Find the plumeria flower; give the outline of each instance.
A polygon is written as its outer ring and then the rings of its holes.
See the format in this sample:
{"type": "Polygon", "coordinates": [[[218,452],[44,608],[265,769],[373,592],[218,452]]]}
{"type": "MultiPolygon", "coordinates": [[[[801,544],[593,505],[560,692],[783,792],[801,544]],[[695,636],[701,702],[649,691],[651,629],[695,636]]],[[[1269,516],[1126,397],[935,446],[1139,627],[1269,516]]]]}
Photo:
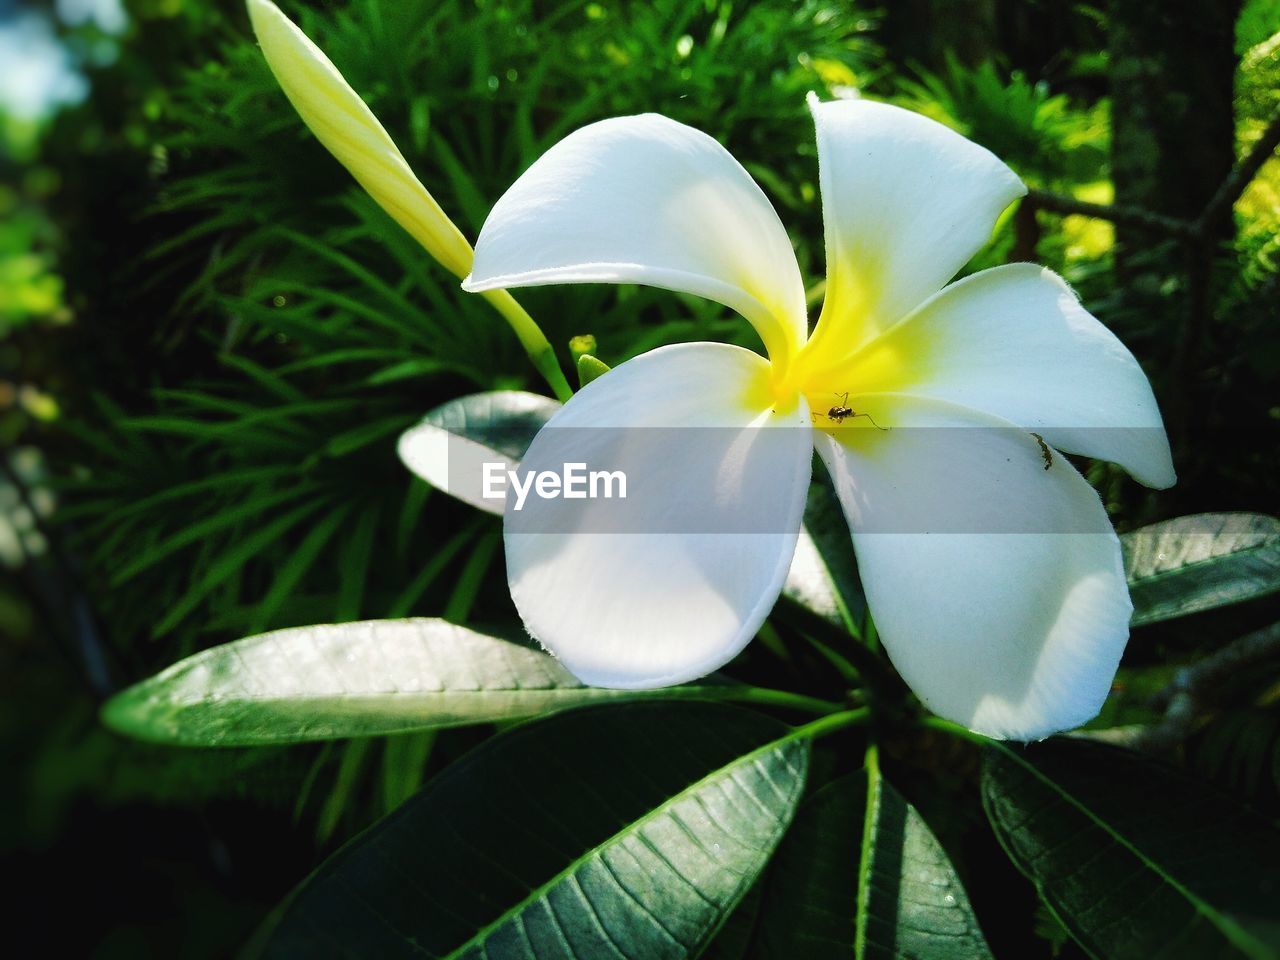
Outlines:
{"type": "Polygon", "coordinates": [[[740,313],[757,331],[765,354],[719,343],[682,343],[638,355],[582,389],[540,430],[524,460],[531,467],[606,454],[647,471],[638,528],[594,531],[550,518],[564,502],[533,499],[503,519],[511,595],[530,633],[586,683],[626,689],[693,680],[727,663],[754,636],[779,595],[796,547],[815,448],[833,480],[852,533],[860,576],[885,649],[908,684],[932,711],[990,736],[1033,740],[1081,724],[1098,713],[1126,644],[1131,608],[1117,538],[1096,492],[1058,451],[1112,461],[1149,487],[1166,488],[1175,480],[1166,434],[1147,379],[1132,355],[1049,270],[1020,262],[947,283],[986,241],[1001,210],[1026,192],[1019,178],[990,152],[931,120],[894,106],[859,100],[820,103],[811,95],[826,233],[827,295],[815,328],[809,335],[802,278],[785,230],[762,190],[722,146],[701,132],[658,115],[620,117],[585,126],[546,152],[499,200],[481,231],[465,289],[474,292],[547,284],[602,282],[645,284],[713,299],[740,313]],[[685,427],[700,428],[697,443],[645,442],[685,427]]]}
{"type": "Polygon", "coordinates": [[[384,128],[327,57],[268,0],[246,0],[254,29],[271,69],[306,124],[377,202],[437,260],[501,312],[558,397],[570,393],[544,335],[503,288],[571,282],[639,282],[709,298],[735,309],[755,327],[767,355],[711,342],[662,348],[637,357],[583,388],[546,424],[523,459],[527,468],[600,458],[645,480],[618,530],[617,516],[592,519],[614,505],[533,498],[504,519],[511,594],[530,632],[585,682],[611,687],[653,687],[694,679],[726,663],[751,639],[776,601],[795,551],[815,447],[832,476],[852,531],[861,576],[883,643],[907,681],[933,711],[989,735],[1032,739],[1089,720],[1104,700],[1127,638],[1130,607],[1116,538],[1097,496],[1057,450],[1111,460],[1151,487],[1175,481],[1168,446],[1149,384],[1132,356],[1049,271],[1023,264],[999,267],[944,286],[986,239],[998,214],[1025,188],[993,155],[932,121],[888,105],[856,101],[811,105],[817,126],[828,266],[825,304],[809,337],[801,276],[784,229],[764,195],[739,164],[711,137],[657,115],[617,118],[583,128],[546,153],[496,205],[474,250],[415,176],[384,128]]]}

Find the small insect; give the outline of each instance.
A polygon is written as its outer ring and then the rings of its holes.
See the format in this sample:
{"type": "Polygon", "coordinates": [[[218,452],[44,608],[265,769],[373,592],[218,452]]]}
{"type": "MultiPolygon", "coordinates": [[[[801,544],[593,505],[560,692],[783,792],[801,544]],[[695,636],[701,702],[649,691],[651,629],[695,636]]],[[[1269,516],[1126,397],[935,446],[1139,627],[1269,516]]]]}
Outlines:
{"type": "Polygon", "coordinates": [[[1049,470],[1052,464],[1052,454],[1051,449],[1041,435],[1031,431],[1031,436],[1035,438],[1039,445],[1044,463],[1044,470],[1049,470]]]}
{"type": "Polygon", "coordinates": [[[849,393],[847,391],[840,395],[841,403],[830,408],[826,415],[831,420],[839,424],[846,419],[852,418],[865,417],[878,429],[886,431],[890,428],[882,427],[866,412],[860,413],[847,406],[849,393]]]}

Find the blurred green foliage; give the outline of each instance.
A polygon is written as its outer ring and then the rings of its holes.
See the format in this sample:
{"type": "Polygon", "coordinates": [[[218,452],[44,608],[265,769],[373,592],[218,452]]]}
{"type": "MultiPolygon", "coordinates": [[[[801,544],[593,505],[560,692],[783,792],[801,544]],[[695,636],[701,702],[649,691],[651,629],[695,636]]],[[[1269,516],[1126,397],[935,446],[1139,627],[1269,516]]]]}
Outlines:
{"type": "MultiPolygon", "coordinates": [[[[23,557],[0,581],[0,673],[16,679],[0,684],[5,748],[24,785],[8,802],[0,848],[26,866],[52,848],[61,872],[80,856],[121,857],[109,834],[147,829],[189,856],[131,865],[125,874],[158,897],[156,876],[180,877],[157,917],[128,904],[104,953],[176,952],[184,922],[226,927],[205,937],[205,956],[231,949],[317,856],[387,809],[480,736],[472,731],[303,748],[191,754],[179,765],[94,729],[93,689],[134,680],[197,649],[274,626],[418,614],[481,622],[511,622],[495,518],[478,516],[408,476],[393,452],[397,434],[438,403],[478,389],[540,388],[506,326],[433,264],[355,185],[303,128],[266,69],[238,4],[135,0],[115,57],[87,64],[89,99],[33,126],[5,117],[0,193],[0,441],[41,453],[20,481],[58,499],[53,549],[23,557]],[[229,802],[253,817],[219,816],[229,802]],[[165,811],[153,824],[138,804],[165,811]]],[[[906,104],[957,128],[1010,162],[1029,183],[1100,203],[1111,200],[1105,58],[1083,39],[1043,57],[1035,43],[925,66],[891,47],[876,6],[833,2],[446,0],[353,0],[349,4],[283,4],[361,92],[444,208],[473,238],[493,201],[547,147],[578,126],[607,116],[653,110],[708,131],[741,159],[781,213],[818,303],[824,259],[815,149],[803,95],[862,94],[906,104]]],[[[1155,508],[1116,472],[1097,464],[1089,472],[1121,526],[1188,509],[1275,509],[1280,280],[1280,161],[1272,159],[1236,206],[1236,240],[1217,257],[1218,333],[1196,391],[1208,427],[1183,486],[1155,508]]],[[[706,338],[753,344],[748,326],[715,305],[645,289],[581,286],[520,294],[569,364],[571,337],[594,334],[598,358],[611,365],[663,343],[706,338]]],[[[1173,321],[1185,293],[1173,269],[1158,275],[1154,299],[1135,304],[1116,282],[1109,224],[1041,213],[1033,254],[1066,276],[1147,365],[1162,397],[1188,387],[1161,378],[1173,321]]],[[[1280,740],[1272,682],[1254,677],[1239,710],[1216,718],[1193,743],[1194,768],[1274,811],[1280,740]]],[[[1280,102],[1280,4],[1251,0],[1239,18],[1236,126],[1241,153],[1255,141],[1280,102]]],[[[1168,663],[1218,645],[1193,622],[1136,651],[1127,681],[1144,690],[1167,677],[1168,663]]],[[[1046,953],[1063,935],[1027,891],[1024,911],[991,939],[1046,953]]],[[[1024,6],[1072,39],[1105,32],[1105,12],[1086,4],[1024,6]]],[[[1007,260],[1020,240],[1011,215],[968,270],[1007,260]]],[[[745,670],[804,672],[756,649],[745,670]]],[[[995,841],[967,839],[962,863],[980,863],[995,841]]]]}

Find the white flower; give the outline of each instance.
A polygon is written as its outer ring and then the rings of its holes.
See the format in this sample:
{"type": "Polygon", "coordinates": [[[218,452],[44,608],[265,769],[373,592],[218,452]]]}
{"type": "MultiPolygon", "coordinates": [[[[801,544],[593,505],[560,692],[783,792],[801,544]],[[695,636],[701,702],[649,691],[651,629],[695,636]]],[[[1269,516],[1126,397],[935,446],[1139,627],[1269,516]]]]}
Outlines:
{"type": "Polygon", "coordinates": [[[1154,488],[1175,482],[1167,439],[1147,379],[1129,351],[1081,305],[1060,278],[1037,266],[1011,263],[944,286],[988,238],[996,218],[1026,188],[994,155],[930,119],[866,100],[820,103],[810,97],[817,133],[828,270],[825,304],[809,337],[801,273],[784,229],[766,197],[742,167],[712,137],[658,115],[615,118],[576,131],[538,160],[499,201],[482,229],[466,290],[580,282],[641,283],[711,298],[740,312],[757,330],[769,357],[725,344],[695,343],[657,349],[622,364],[575,395],[535,438],[524,463],[613,458],[612,466],[648,466],[640,531],[585,532],[547,521],[565,502],[532,500],[504,521],[511,594],[528,630],[586,683],[627,688],[667,685],[699,677],[729,661],[754,636],[779,594],[796,545],[815,447],[832,475],[851,529],[861,577],[885,649],[912,689],[936,713],[990,736],[1032,739],[1078,725],[1097,714],[1125,647],[1131,610],[1117,539],[1096,493],[1056,449],[1111,461],[1154,488]],[[716,427],[675,449],[644,427],[716,427]],[[960,521],[935,528],[941,503],[960,521]],[[828,417],[840,405],[869,416],[828,417]]]}

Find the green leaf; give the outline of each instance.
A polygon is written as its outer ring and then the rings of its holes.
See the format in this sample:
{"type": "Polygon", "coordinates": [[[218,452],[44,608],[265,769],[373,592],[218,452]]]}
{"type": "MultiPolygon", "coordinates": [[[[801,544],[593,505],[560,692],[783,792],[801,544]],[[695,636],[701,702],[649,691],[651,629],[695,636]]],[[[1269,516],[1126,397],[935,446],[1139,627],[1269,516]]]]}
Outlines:
{"type": "Polygon", "coordinates": [[[316,839],[319,844],[327,843],[337,828],[344,812],[349,808],[360,781],[372,741],[366,738],[356,738],[340,745],[341,756],[332,786],[320,809],[316,826],[316,839]]]}
{"type": "Polygon", "coordinates": [[[216,588],[242,571],[247,564],[309,517],[326,506],[326,501],[320,500],[305,503],[282,515],[276,517],[241,540],[237,541],[216,557],[184,593],[179,595],[153,628],[153,636],[161,636],[173,628],[192,612],[216,588]]]}
{"type": "Polygon", "coordinates": [[[660,697],[712,696],[738,689],[727,684],[630,691],[585,687],[551,656],[510,641],[435,619],[408,619],[315,626],[274,631],[203,651],[116,695],[104,706],[103,721],[117,731],[146,740],[189,745],[251,745],[375,735],[524,718],[595,702],[660,697]]]}
{"type": "Polygon", "coordinates": [[[536,960],[547,957],[671,958],[696,956],[761,871],[789,822],[804,785],[809,756],[808,737],[758,714],[721,705],[665,702],[589,709],[518,727],[491,740],[451,766],[392,814],[329,859],[291,896],[265,947],[266,957],[374,956],[536,960]]]}
{"type": "Polygon", "coordinates": [[[504,463],[508,469],[514,468],[538,431],[560,407],[559,402],[544,396],[520,391],[494,391],[461,397],[433,410],[417,425],[401,435],[398,448],[401,459],[411,471],[432,485],[472,505],[492,513],[502,513],[503,503],[483,498],[480,463],[489,461],[504,463]]]}
{"type": "Polygon", "coordinates": [[[354,529],[342,552],[342,564],[339,570],[339,588],[334,610],[334,620],[341,622],[354,620],[359,617],[363,604],[367,579],[382,507],[376,502],[367,506],[357,521],[354,529]]]}
{"type": "Polygon", "coordinates": [[[484,530],[483,518],[472,522],[437,547],[430,560],[424,564],[410,583],[406,585],[386,609],[389,618],[398,619],[409,615],[422,596],[450,565],[457,554],[479,534],[484,530]]]}
{"type": "Polygon", "coordinates": [[[959,879],[947,855],[921,817],[872,765],[867,772],[866,810],[862,833],[862,855],[859,873],[856,953],[861,958],[925,956],[932,958],[990,958],[990,953],[959,879]]]}
{"type": "Polygon", "coordinates": [[[286,599],[293,593],[299,582],[315,563],[324,547],[347,518],[353,507],[349,504],[339,504],[313,526],[276,574],[270,589],[257,609],[251,628],[255,630],[265,629],[286,599]]]}
{"type": "Polygon", "coordinates": [[[982,783],[983,804],[1002,844],[1073,937],[1093,956],[1185,958],[1229,957],[1272,958],[1280,955],[1280,925],[1275,904],[1280,891],[1280,834],[1273,825],[1225,796],[1173,770],[1134,753],[1081,740],[1059,739],[1021,749],[996,744],[988,752],[982,783]]]}
{"type": "Polygon", "coordinates": [[[1235,53],[1241,57],[1251,48],[1265,42],[1280,31],[1280,0],[1247,0],[1240,12],[1235,29],[1235,53]]]}
{"type": "Polygon", "coordinates": [[[382,369],[366,378],[365,382],[371,386],[380,386],[405,380],[423,377],[451,369],[450,364],[431,358],[418,357],[405,360],[382,369]]]}
{"type": "Polygon", "coordinates": [[[435,156],[449,181],[452,197],[461,209],[472,234],[478,233],[490,211],[491,200],[478,185],[467,165],[460,161],[443,136],[436,136],[430,140],[435,156]]]}
{"type": "Polygon", "coordinates": [[[1134,606],[1133,622],[1134,626],[1167,620],[1260,597],[1280,590],[1280,520],[1271,516],[1247,513],[1215,513],[1186,516],[1148,526],[1122,536],[1126,570],[1134,606]]]}
{"type": "Polygon", "coordinates": [[[407,554],[408,548],[418,532],[418,526],[424,508],[432,489],[430,485],[413,478],[405,489],[405,494],[397,520],[394,526],[396,545],[395,552],[398,560],[403,561],[407,554]]]}
{"type": "Polygon", "coordinates": [[[437,732],[433,730],[385,737],[381,798],[384,812],[389,812],[409,798],[421,786],[428,761],[436,742],[437,732]]]}
{"type": "Polygon", "coordinates": [[[991,956],[954,866],[918,812],[874,769],[840,777],[805,801],[769,869],[749,960],[806,960],[925,957],[935,960],[977,960],[991,956]]]}
{"type": "Polygon", "coordinates": [[[284,490],[269,490],[261,494],[254,494],[199,521],[143,551],[131,562],[116,570],[111,580],[112,586],[117,587],[138,574],[158,564],[178,550],[191,545],[206,542],[211,536],[246,520],[261,521],[268,511],[282,504],[315,491],[315,484],[301,482],[287,486],[284,490]]]}
{"type": "Polygon", "coordinates": [[[455,622],[465,622],[470,615],[473,606],[487,578],[488,570],[494,556],[502,542],[500,534],[496,531],[481,535],[476,542],[459,575],[458,579],[446,605],[443,615],[445,619],[455,622]]]}
{"type": "Polygon", "coordinates": [[[332,457],[343,457],[393,434],[401,432],[408,418],[396,416],[380,420],[374,420],[338,434],[329,439],[325,446],[325,452],[332,457]]]}
{"type": "Polygon", "coordinates": [[[766,871],[748,891],[735,909],[729,915],[712,941],[700,956],[700,960],[747,960],[755,939],[757,919],[761,903],[766,871]]]}

